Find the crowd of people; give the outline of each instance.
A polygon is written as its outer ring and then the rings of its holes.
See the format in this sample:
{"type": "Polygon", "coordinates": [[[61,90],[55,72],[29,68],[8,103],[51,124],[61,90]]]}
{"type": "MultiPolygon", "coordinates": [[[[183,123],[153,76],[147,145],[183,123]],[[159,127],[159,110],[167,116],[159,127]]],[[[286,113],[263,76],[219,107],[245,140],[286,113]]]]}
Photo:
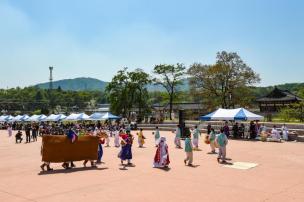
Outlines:
{"type": "MultiPolygon", "coordinates": [[[[126,126],[118,122],[114,124],[97,122],[93,124],[79,123],[70,123],[66,124],[60,123],[41,123],[10,124],[6,124],[5,126],[8,132],[8,136],[11,137],[14,129],[19,131],[15,134],[16,144],[23,142],[23,136],[21,129],[25,130],[26,143],[34,142],[37,141],[37,136],[52,135],[65,135],[73,141],[77,141],[77,138],[86,135],[96,136],[99,138],[99,142],[97,151],[98,157],[97,161],[89,160],[84,160],[83,165],[86,166],[89,161],[93,167],[101,163],[103,152],[103,145],[110,147],[110,137],[113,137],[114,141],[113,142],[115,147],[121,147],[120,151],[118,155],[122,165],[132,165],[131,161],[133,157],[132,152],[132,146],[134,142],[135,136],[131,134],[131,130],[130,126],[126,126]]],[[[264,124],[261,125],[257,122],[252,121],[248,127],[243,124],[234,123],[231,131],[227,121],[225,124],[217,133],[210,123],[207,127],[207,134],[204,141],[206,144],[210,144],[210,154],[218,154],[217,161],[220,163],[226,163],[226,145],[227,147],[229,137],[238,138],[256,139],[258,137],[262,137],[266,136],[271,139],[281,141],[282,138],[288,141],[288,129],[285,124],[281,129],[282,135],[275,125],[270,131],[264,124]],[[219,152],[215,152],[217,148],[219,152]]],[[[199,150],[199,139],[201,135],[200,131],[197,126],[187,130],[183,130],[178,124],[174,133],[175,133],[174,144],[178,149],[184,149],[185,154],[184,165],[193,166],[193,151],[199,150]],[[183,148],[181,140],[184,140],[184,148],[183,148]]],[[[170,165],[169,148],[166,142],[166,138],[162,136],[158,126],[153,133],[155,141],[156,150],[153,162],[153,167],[158,168],[166,168],[170,165]]],[[[138,141],[138,147],[143,148],[144,146],[146,137],[144,136],[143,129],[138,129],[140,130],[136,133],[138,141]]],[[[68,169],[75,167],[74,162],[63,162],[62,167],[68,169]]],[[[44,162],[41,166],[41,170],[53,170],[50,166],[50,162],[44,162]]]]}
{"type": "MultiPolygon", "coordinates": [[[[289,131],[286,125],[285,124],[280,128],[279,128],[275,125],[274,124],[272,128],[267,127],[264,123],[260,124],[257,120],[256,122],[252,121],[251,121],[248,126],[243,123],[234,122],[234,124],[230,128],[228,122],[225,122],[225,124],[223,127],[224,133],[228,138],[231,137],[235,139],[250,139],[254,140],[259,139],[271,141],[279,141],[283,140],[288,141],[289,137],[288,138],[289,131]]],[[[207,127],[207,133],[210,134],[212,128],[210,122],[207,127]]]]}

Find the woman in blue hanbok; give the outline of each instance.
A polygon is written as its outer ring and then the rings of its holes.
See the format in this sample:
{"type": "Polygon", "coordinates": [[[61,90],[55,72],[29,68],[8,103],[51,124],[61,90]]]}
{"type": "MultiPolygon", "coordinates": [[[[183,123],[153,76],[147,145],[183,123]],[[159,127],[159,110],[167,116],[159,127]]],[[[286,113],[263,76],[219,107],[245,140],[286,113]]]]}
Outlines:
{"type": "Polygon", "coordinates": [[[126,159],[128,163],[128,165],[133,164],[131,163],[132,155],[132,151],[133,137],[130,133],[130,131],[127,131],[127,134],[123,136],[121,137],[123,137],[121,146],[121,150],[118,156],[121,160],[121,164],[123,164],[123,163],[126,159]]]}

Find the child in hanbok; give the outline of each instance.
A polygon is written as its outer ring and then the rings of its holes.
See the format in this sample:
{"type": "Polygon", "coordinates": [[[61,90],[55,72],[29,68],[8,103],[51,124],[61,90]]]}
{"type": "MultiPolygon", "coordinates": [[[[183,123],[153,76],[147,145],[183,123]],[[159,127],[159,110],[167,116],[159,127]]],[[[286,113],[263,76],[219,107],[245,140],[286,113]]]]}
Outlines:
{"type": "Polygon", "coordinates": [[[182,148],[181,145],[181,141],[180,140],[181,136],[181,132],[180,125],[177,125],[177,127],[175,133],[176,134],[174,142],[177,148],[182,148]]]}
{"type": "Polygon", "coordinates": [[[199,141],[199,136],[201,136],[200,130],[199,132],[197,125],[196,127],[195,125],[195,129],[193,131],[193,140],[194,150],[198,150],[199,149],[198,145],[199,141]]]}
{"type": "Polygon", "coordinates": [[[156,152],[154,159],[153,167],[156,168],[163,168],[168,167],[168,166],[170,163],[168,149],[168,145],[166,143],[166,139],[165,137],[161,137],[159,140],[159,141],[156,152]]]}
{"type": "Polygon", "coordinates": [[[194,166],[192,165],[193,161],[193,150],[191,141],[190,136],[187,136],[185,140],[185,147],[186,159],[184,159],[184,162],[186,166],[187,164],[188,162],[188,166],[194,166]]]}
{"type": "Polygon", "coordinates": [[[228,139],[222,128],[220,131],[220,133],[216,138],[216,142],[219,147],[219,152],[217,160],[220,164],[220,160],[222,160],[222,163],[226,163],[226,146],[228,143],[228,139]]]}
{"type": "Polygon", "coordinates": [[[155,144],[157,148],[159,137],[160,139],[160,133],[157,125],[155,132],[153,134],[155,138],[155,144]]]}
{"type": "Polygon", "coordinates": [[[138,139],[138,143],[140,148],[142,148],[145,142],[144,140],[145,138],[143,134],[143,129],[140,129],[139,133],[137,133],[138,139]]]}

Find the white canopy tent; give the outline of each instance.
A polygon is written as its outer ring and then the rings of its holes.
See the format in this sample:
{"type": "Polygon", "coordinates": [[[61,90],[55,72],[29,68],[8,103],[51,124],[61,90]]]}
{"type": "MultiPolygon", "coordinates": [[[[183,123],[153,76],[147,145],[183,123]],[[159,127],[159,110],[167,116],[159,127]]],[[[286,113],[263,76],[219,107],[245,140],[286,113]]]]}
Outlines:
{"type": "Polygon", "coordinates": [[[54,115],[56,114],[51,114],[51,115],[47,117],[44,119],[42,120],[45,121],[50,121],[55,122],[60,121],[66,118],[67,117],[63,114],[62,114],[54,115]]]}
{"type": "Polygon", "coordinates": [[[83,113],[78,114],[72,113],[72,114],[65,118],[64,121],[78,121],[85,120],[89,120],[89,116],[87,114],[83,113]]]}
{"type": "Polygon", "coordinates": [[[4,120],[4,121],[9,122],[11,122],[14,118],[14,116],[9,115],[5,117],[4,120]]]}
{"type": "Polygon", "coordinates": [[[46,116],[42,114],[43,115],[34,115],[27,119],[26,120],[26,121],[31,122],[39,122],[46,118],[46,116]]]}
{"type": "Polygon", "coordinates": [[[0,118],[0,122],[5,122],[5,121],[8,116],[9,115],[1,115],[0,118]]]}
{"type": "Polygon", "coordinates": [[[89,120],[90,116],[86,115],[88,114],[82,113],[76,118],[79,120],[89,120]]]}
{"type": "Polygon", "coordinates": [[[256,120],[260,120],[264,119],[264,117],[253,113],[243,108],[231,109],[224,109],[220,108],[214,112],[211,113],[200,117],[200,120],[208,121],[213,120],[227,120],[225,121],[234,120],[245,121],[256,120]]]}
{"type": "Polygon", "coordinates": [[[12,119],[12,122],[16,122],[21,120],[20,119],[22,118],[22,115],[18,115],[12,119]]]}
{"type": "Polygon", "coordinates": [[[30,118],[28,115],[22,115],[22,117],[17,121],[25,121],[30,118]]]}

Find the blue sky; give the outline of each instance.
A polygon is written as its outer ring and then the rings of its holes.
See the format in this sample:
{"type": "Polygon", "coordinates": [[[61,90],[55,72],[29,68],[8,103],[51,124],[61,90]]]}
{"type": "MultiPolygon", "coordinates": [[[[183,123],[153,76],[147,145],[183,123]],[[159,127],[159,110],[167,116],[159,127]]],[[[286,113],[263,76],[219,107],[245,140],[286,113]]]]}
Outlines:
{"type": "Polygon", "coordinates": [[[108,82],[116,72],[126,66],[131,69],[142,68],[151,73],[154,65],[162,63],[183,63],[188,66],[195,62],[210,64],[215,62],[216,52],[223,50],[237,52],[246,63],[259,73],[262,79],[261,86],[295,82],[304,82],[304,1],[300,0],[180,0],[115,0],[109,1],[95,0],[0,0],[0,88],[23,86],[44,82],[48,80],[48,66],[52,65],[55,69],[54,74],[55,80],[79,77],[94,77],[108,82]]]}

